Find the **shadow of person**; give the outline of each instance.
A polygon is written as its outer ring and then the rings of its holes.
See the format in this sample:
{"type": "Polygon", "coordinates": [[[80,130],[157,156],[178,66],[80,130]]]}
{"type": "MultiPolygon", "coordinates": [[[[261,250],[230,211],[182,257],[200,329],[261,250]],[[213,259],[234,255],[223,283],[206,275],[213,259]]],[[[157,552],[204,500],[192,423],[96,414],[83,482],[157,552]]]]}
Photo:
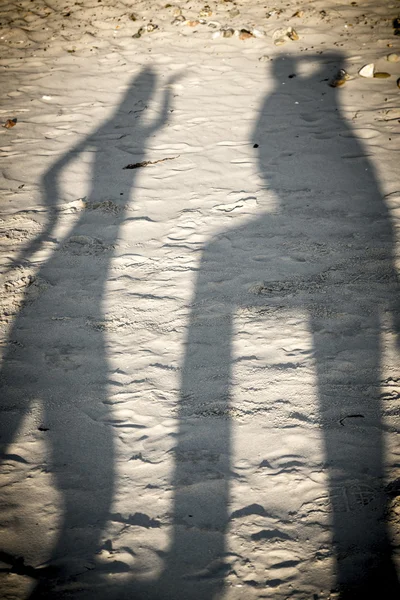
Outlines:
{"type": "Polygon", "coordinates": [[[173,535],[164,570],[162,594],[155,598],[210,600],[221,596],[227,567],[226,537],[228,522],[231,439],[230,421],[233,318],[237,309],[260,306],[266,315],[270,309],[297,310],[306,315],[313,342],[332,516],[332,532],[336,563],[336,578],[341,600],[365,598],[367,593],[378,594],[384,585],[386,598],[398,598],[399,590],[385,520],[384,468],[380,395],[381,328],[383,315],[394,307],[399,286],[393,260],[394,236],[389,216],[371,162],[343,116],[337,98],[338,90],[326,86],[327,64],[339,69],[343,60],[340,54],[312,57],[316,67],[311,75],[303,76],[299,73],[300,60],[283,56],[273,61],[274,88],[261,107],[251,142],[258,145],[259,169],[266,186],[279,199],[276,211],[261,213],[242,226],[222,231],[204,249],[196,283],[187,336],[179,408],[180,424],[175,451],[173,535]]]}
{"type": "MultiPolygon", "coordinates": [[[[57,577],[70,575],[82,567],[93,568],[94,558],[99,549],[100,536],[108,519],[114,488],[114,464],[113,433],[108,414],[107,391],[109,369],[104,331],[105,316],[103,303],[110,265],[121,226],[124,222],[129,195],[135,184],[136,170],[123,170],[127,163],[132,163],[132,153],[138,163],[145,158],[147,139],[167,123],[171,100],[169,83],[165,90],[157,118],[152,122],[145,121],[146,109],[156,90],[157,78],[151,68],[144,68],[129,86],[119,106],[107,121],[53,164],[42,179],[43,193],[49,216],[48,224],[43,233],[26,248],[16,263],[26,263],[45,241],[49,240],[58,221],[60,196],[60,179],[65,168],[83,152],[92,152],[91,188],[86,199],[86,206],[65,239],[58,243],[50,257],[37,273],[37,280],[41,282],[41,294],[31,303],[28,296],[12,327],[1,371],[2,417],[0,424],[1,457],[7,457],[7,449],[14,439],[23,417],[31,410],[32,404],[38,402],[42,412],[41,435],[49,451],[49,468],[60,496],[62,514],[56,543],[49,564],[58,567],[57,577]]],[[[51,591],[51,584],[45,578],[52,573],[51,569],[36,569],[39,582],[31,597],[42,597],[51,591]]]]}

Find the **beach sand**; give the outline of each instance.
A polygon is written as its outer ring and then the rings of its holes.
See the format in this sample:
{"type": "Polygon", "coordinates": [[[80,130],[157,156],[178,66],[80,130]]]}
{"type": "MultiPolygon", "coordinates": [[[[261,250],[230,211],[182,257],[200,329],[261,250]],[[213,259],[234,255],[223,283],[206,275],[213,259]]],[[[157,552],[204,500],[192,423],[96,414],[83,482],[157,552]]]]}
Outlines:
{"type": "Polygon", "coordinates": [[[399,598],[400,542],[399,354],[400,110],[400,63],[386,57],[400,50],[393,20],[400,15],[399,2],[277,1],[272,7],[258,0],[229,2],[162,2],[115,0],[6,0],[1,4],[0,63],[1,250],[0,549],[0,597],[6,599],[73,598],[79,600],[247,600],[399,598]],[[368,63],[391,77],[362,78],[357,71],[368,63]],[[337,87],[331,86],[341,68],[349,75],[337,87]]]}

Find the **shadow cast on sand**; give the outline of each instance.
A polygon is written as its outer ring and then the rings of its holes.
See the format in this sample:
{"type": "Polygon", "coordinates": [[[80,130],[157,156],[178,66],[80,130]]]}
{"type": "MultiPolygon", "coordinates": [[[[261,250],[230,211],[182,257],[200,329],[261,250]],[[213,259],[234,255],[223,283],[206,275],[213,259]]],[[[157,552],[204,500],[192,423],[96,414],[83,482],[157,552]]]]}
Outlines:
{"type": "MultiPolygon", "coordinates": [[[[279,200],[275,212],[264,212],[243,226],[222,231],[205,246],[199,269],[188,330],[179,411],[180,423],[173,484],[175,489],[173,539],[157,598],[206,600],[222,597],[227,554],[226,535],[229,522],[229,494],[231,439],[230,418],[233,320],[237,309],[253,306],[265,314],[297,310],[307,314],[317,375],[320,418],[332,511],[332,534],[336,565],[336,585],[341,600],[353,600],[380,595],[383,584],[386,598],[397,598],[400,592],[387,529],[380,391],[381,331],[384,313],[392,313],[394,324],[398,322],[398,280],[393,258],[395,239],[389,215],[370,161],[340,110],[338,89],[327,86],[328,71],[344,67],[341,54],[310,57],[315,67],[310,76],[301,76],[300,61],[285,55],[273,61],[274,90],[266,98],[260,110],[251,141],[258,148],[259,170],[266,186],[279,200]],[[343,424],[344,415],[358,415],[361,419],[349,419],[343,424]],[[263,281],[254,294],[255,283],[263,281]]],[[[293,597],[302,597],[300,592],[292,590],[293,597]]]]}
{"type": "Polygon", "coordinates": [[[82,556],[93,567],[100,548],[100,536],[110,516],[110,507],[114,491],[114,449],[112,428],[107,422],[107,389],[109,374],[104,327],[103,303],[110,265],[121,227],[126,217],[127,202],[134,187],[137,170],[123,169],[134,158],[138,163],[144,160],[149,137],[167,124],[171,101],[171,88],[167,86],[158,115],[154,122],[146,124],[142,115],[157,90],[157,77],[151,69],[145,68],[130,84],[120,104],[107,121],[53,164],[42,179],[43,197],[49,218],[46,228],[20,255],[13,265],[27,264],[35,252],[50,240],[60,217],[60,179],[64,169],[83,152],[92,152],[94,159],[91,174],[91,188],[86,199],[86,206],[66,238],[58,243],[49,259],[38,271],[36,279],[42,282],[42,292],[34,302],[26,300],[12,327],[1,373],[2,417],[0,427],[0,457],[7,457],[7,449],[14,439],[23,418],[38,401],[41,408],[43,437],[49,452],[49,467],[61,498],[62,521],[50,561],[53,568],[35,571],[2,552],[2,560],[11,563],[13,571],[36,577],[39,581],[31,597],[46,597],[55,574],[58,578],[82,571],[82,556]]]}
{"type": "MultiPolygon", "coordinates": [[[[341,600],[356,600],[381,594],[383,585],[387,600],[400,596],[386,524],[382,428],[380,397],[381,330],[384,313],[397,314],[398,281],[393,258],[394,232],[373,168],[339,108],[338,91],[326,85],[327,69],[343,67],[340,53],[309,58],[317,67],[310,76],[301,76],[298,60],[285,55],[273,61],[274,88],[262,104],[251,142],[258,145],[259,170],[266,187],[280,200],[275,212],[262,212],[244,225],[221,232],[205,246],[199,268],[188,328],[179,405],[179,427],[175,457],[172,537],[159,580],[145,583],[130,580],[125,586],[95,590],[98,598],[177,600],[210,600],[223,597],[225,585],[231,468],[231,420],[233,319],[238,308],[251,306],[264,312],[298,310],[307,314],[316,367],[320,415],[332,512],[332,533],[336,564],[336,585],[341,600]],[[346,414],[362,415],[362,425],[341,424],[346,414]],[[253,284],[262,281],[255,294],[253,284]]],[[[9,410],[1,427],[2,447],[8,446],[31,398],[40,398],[46,411],[47,438],[52,452],[52,467],[64,505],[64,521],[53,556],[73,556],[77,544],[85,544],[86,554],[95,557],[107,518],[113,491],[113,439],[104,426],[82,422],[82,407],[104,401],[108,369],[102,332],[86,327],[88,314],[95,320],[102,318],[102,301],[112,250],[124,212],[116,216],[88,220],[84,212],[69,237],[42,268],[40,275],[49,285],[39,301],[20,312],[10,337],[22,346],[10,345],[2,376],[9,410]],[[71,238],[79,236],[91,238],[90,257],[83,264],[71,238]],[[69,334],[65,300],[62,313],[58,310],[60,294],[71,297],[71,315],[80,325],[69,334]],[[72,477],[85,484],[70,497],[72,477]],[[76,442],[71,448],[69,432],[73,431],[76,442]],[[82,375],[76,378],[77,356],[82,375]],[[102,493],[93,504],[92,493],[102,493]],[[74,299],[79,295],[79,313],[74,299]]],[[[120,172],[116,182],[107,168],[112,136],[120,114],[125,120],[138,89],[145,103],[155,87],[155,75],[145,70],[135,81],[115,115],[92,136],[56,163],[44,178],[45,196],[50,206],[58,200],[57,182],[61,169],[78,153],[89,147],[96,151],[91,196],[94,202],[121,189],[120,172]]],[[[140,161],[149,134],[166,123],[169,97],[166,93],[159,122],[145,129],[136,124],[132,144],[140,161]]],[[[78,591],[75,597],[92,599],[94,588],[78,591]]],[[[132,173],[126,173],[125,194],[133,186],[132,173]]],[[[42,587],[37,598],[52,595],[42,587]]]]}

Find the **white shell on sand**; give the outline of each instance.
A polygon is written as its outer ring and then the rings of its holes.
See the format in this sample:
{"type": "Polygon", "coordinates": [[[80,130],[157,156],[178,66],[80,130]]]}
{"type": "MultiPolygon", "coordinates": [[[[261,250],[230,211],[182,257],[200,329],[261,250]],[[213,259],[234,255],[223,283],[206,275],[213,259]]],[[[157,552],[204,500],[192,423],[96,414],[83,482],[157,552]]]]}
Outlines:
{"type": "Polygon", "coordinates": [[[375,66],[374,63],[370,63],[363,66],[359,71],[359,75],[366,78],[373,78],[374,76],[374,70],[375,66]]]}

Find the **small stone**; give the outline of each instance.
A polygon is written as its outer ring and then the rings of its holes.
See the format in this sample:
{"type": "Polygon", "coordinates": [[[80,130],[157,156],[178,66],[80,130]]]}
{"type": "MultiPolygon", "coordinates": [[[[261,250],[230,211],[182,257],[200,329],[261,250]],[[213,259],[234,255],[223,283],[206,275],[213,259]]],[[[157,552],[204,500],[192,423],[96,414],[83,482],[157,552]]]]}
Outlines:
{"type": "Polygon", "coordinates": [[[382,79],[391,77],[391,75],[389,73],[385,72],[377,72],[375,73],[374,74],[374,78],[378,78],[382,79]]]}
{"type": "Polygon", "coordinates": [[[130,14],[129,18],[131,21],[135,21],[137,20],[137,16],[133,13],[131,14],[130,14]]]}
{"type": "Polygon", "coordinates": [[[261,62],[267,62],[271,59],[270,58],[268,55],[264,55],[258,58],[260,59],[257,59],[261,62]]]}
{"type": "Polygon", "coordinates": [[[234,34],[234,29],[230,28],[228,28],[223,30],[222,31],[222,36],[225,38],[229,38],[233,36],[234,34]]]}
{"type": "Polygon", "coordinates": [[[197,20],[194,20],[190,21],[186,21],[186,25],[188,25],[190,27],[194,27],[199,25],[200,23],[201,22],[197,20]]]}
{"type": "Polygon", "coordinates": [[[173,14],[174,17],[177,17],[182,15],[182,11],[181,8],[177,7],[175,7],[172,14],[173,14]]]}
{"type": "Polygon", "coordinates": [[[240,15],[240,11],[236,8],[234,8],[228,12],[228,15],[232,18],[234,18],[240,15]]]}
{"type": "Polygon", "coordinates": [[[217,21],[210,21],[207,23],[209,27],[214,28],[214,29],[221,28],[221,24],[217,21]]]}
{"type": "Polygon", "coordinates": [[[400,61],[399,60],[399,56],[395,53],[390,53],[387,57],[388,62],[392,62],[392,63],[400,61]]]}
{"type": "Polygon", "coordinates": [[[373,78],[374,76],[374,70],[375,66],[374,63],[370,63],[363,66],[358,72],[358,74],[362,77],[369,78],[373,78]]]}
{"type": "Polygon", "coordinates": [[[157,29],[158,29],[158,25],[151,23],[149,23],[145,28],[146,31],[148,32],[152,32],[157,29]]]}
{"type": "Polygon", "coordinates": [[[132,38],[137,39],[138,39],[142,36],[141,35],[140,29],[138,32],[132,35],[132,38]]]}
{"type": "Polygon", "coordinates": [[[303,10],[299,10],[295,12],[292,16],[293,17],[302,18],[304,16],[304,12],[303,10]]]}

